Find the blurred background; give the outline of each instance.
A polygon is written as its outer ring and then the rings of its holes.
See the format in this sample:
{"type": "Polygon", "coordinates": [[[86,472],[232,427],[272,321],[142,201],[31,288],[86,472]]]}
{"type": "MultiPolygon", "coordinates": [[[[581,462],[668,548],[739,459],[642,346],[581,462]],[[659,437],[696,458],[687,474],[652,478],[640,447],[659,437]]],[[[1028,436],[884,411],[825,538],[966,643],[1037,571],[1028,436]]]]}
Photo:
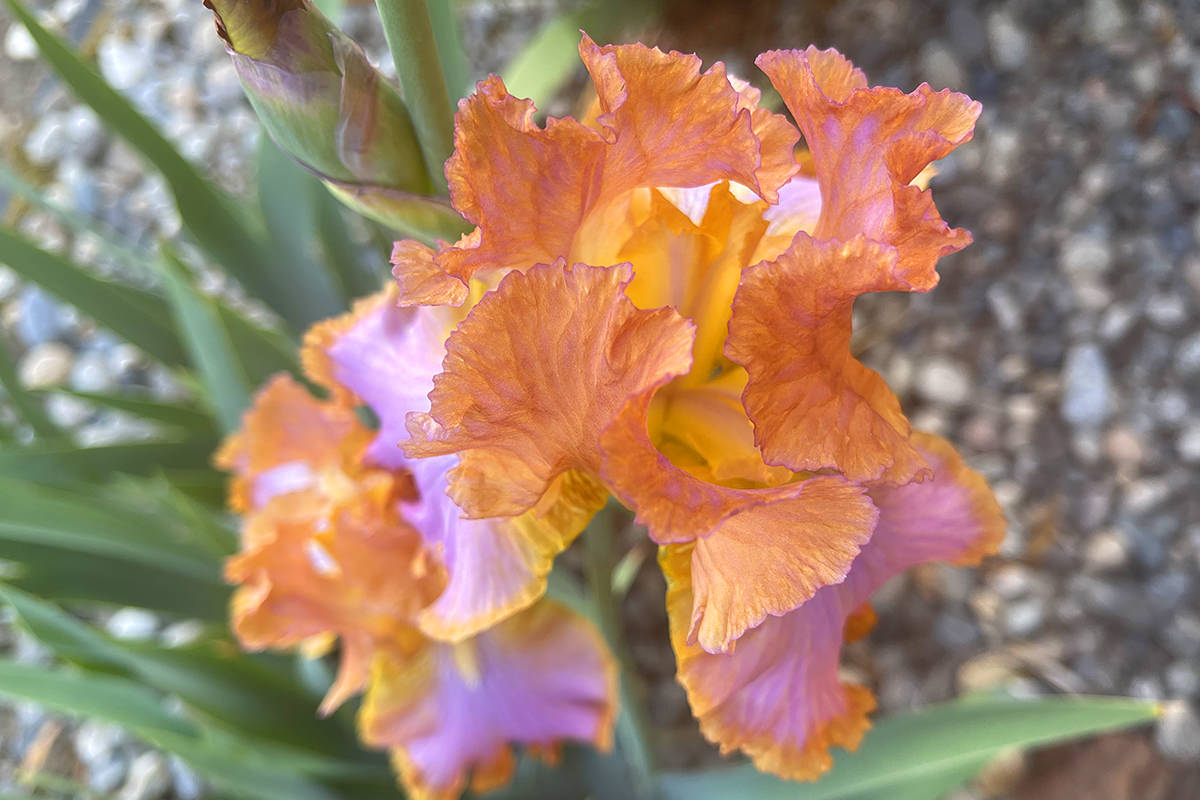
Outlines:
{"type": "MultiPolygon", "coordinates": [[[[1200,194],[1200,3],[1039,0],[844,0],[725,2],[666,0],[656,7],[631,4],[588,31],[598,39],[629,37],[727,62],[732,73],[758,80],[753,55],[773,47],[835,46],[865,70],[872,83],[912,89],[921,81],[966,92],[984,104],[975,139],[943,161],[933,187],[943,217],[974,232],[975,245],[941,262],[942,284],[928,296],[868,296],[856,308],[856,349],[895,388],[915,426],[947,436],[991,482],[1010,520],[1003,552],[976,571],[931,567],[892,584],[876,600],[880,621],[870,638],[847,649],[846,669],[875,689],[885,713],[1000,684],[1029,694],[1063,690],[1169,700],[1158,726],[1000,762],[960,797],[1166,799],[1200,796],[1200,194]]],[[[227,189],[252,192],[258,124],[200,0],[60,0],[31,3],[42,21],[94,57],[104,77],[137,104],[189,158],[227,189]]],[[[181,229],[167,186],[50,76],[25,30],[0,9],[0,156],[56,199],[140,242],[172,237],[181,229]]],[[[187,391],[145,356],[0,266],[0,330],[25,386],[97,392],[138,385],[167,400],[187,391]]],[[[205,785],[180,762],[143,748],[112,726],[49,717],[34,705],[0,705],[0,784],[28,764],[88,781],[98,796],[138,800],[205,797],[205,785]]],[[[673,674],[658,570],[647,557],[624,607],[634,656],[650,687],[650,716],[662,733],[665,767],[687,769],[719,758],[699,735],[673,674]]],[[[457,4],[476,77],[505,66],[546,22],[579,5],[545,0],[457,4]]],[[[51,395],[46,411],[82,443],[107,443],[145,436],[134,418],[100,411],[67,395],[51,395]]],[[[0,189],[0,216],[40,245],[89,261],[93,245],[0,189]]],[[[371,5],[350,5],[342,24],[386,73],[392,69],[371,5]]],[[[146,612],[125,609],[104,620],[111,635],[133,639],[188,635],[146,612]]],[[[0,625],[0,650],[33,664],[49,657],[31,639],[0,625]]],[[[546,105],[555,114],[574,110],[581,78],[546,105]]]]}

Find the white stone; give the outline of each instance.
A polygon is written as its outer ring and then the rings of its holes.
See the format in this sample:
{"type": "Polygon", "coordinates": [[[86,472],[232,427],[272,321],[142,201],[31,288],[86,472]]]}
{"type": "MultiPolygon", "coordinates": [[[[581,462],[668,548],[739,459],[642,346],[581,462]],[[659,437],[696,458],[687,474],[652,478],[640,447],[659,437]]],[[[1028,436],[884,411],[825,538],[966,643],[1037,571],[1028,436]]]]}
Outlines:
{"type": "Polygon", "coordinates": [[[118,639],[129,640],[145,640],[151,638],[155,633],[158,627],[158,620],[153,614],[142,609],[132,608],[122,608],[115,612],[106,623],[105,627],[109,634],[118,639]]]}
{"type": "Polygon", "coordinates": [[[66,346],[57,342],[45,342],[29,350],[21,360],[18,369],[19,379],[24,386],[30,389],[45,389],[62,384],[70,373],[74,359],[73,352],[66,346]]]}
{"type": "Polygon", "coordinates": [[[123,729],[111,723],[90,719],[83,722],[74,734],[73,743],[76,755],[81,762],[93,769],[99,764],[110,759],[114,751],[127,741],[127,736],[123,729]]]}
{"type": "Polygon", "coordinates": [[[38,55],[38,49],[35,41],[25,26],[18,22],[13,21],[9,26],[4,37],[4,51],[7,57],[15,61],[26,61],[35,59],[38,55]]]}
{"type": "Polygon", "coordinates": [[[1002,10],[998,10],[989,15],[987,22],[987,31],[990,50],[994,64],[1002,70],[1014,70],[1022,66],[1028,58],[1030,46],[1028,36],[1010,14],[1002,10]]]}
{"type": "Polygon", "coordinates": [[[127,778],[118,795],[119,800],[155,800],[164,796],[171,788],[172,776],[164,757],[153,751],[148,751],[135,758],[130,766],[127,778]]]}
{"type": "Polygon", "coordinates": [[[1200,718],[1193,707],[1185,701],[1174,701],[1166,704],[1159,719],[1156,731],[1156,741],[1162,753],[1173,759],[1188,762],[1200,762],[1200,718]]]}
{"type": "Polygon", "coordinates": [[[1067,354],[1062,375],[1063,385],[1061,403],[1061,413],[1068,422],[1085,427],[1099,426],[1112,415],[1114,403],[1112,384],[1108,366],[1102,350],[1094,344],[1075,345],[1067,354]]]}
{"type": "Polygon", "coordinates": [[[917,391],[923,398],[931,402],[955,406],[960,405],[967,400],[970,394],[970,384],[966,370],[959,364],[941,357],[933,357],[919,368],[916,384],[917,391]]]}
{"type": "Polygon", "coordinates": [[[1200,463],[1200,421],[1191,424],[1181,432],[1176,443],[1177,450],[1181,458],[1187,463],[1200,463]]]}

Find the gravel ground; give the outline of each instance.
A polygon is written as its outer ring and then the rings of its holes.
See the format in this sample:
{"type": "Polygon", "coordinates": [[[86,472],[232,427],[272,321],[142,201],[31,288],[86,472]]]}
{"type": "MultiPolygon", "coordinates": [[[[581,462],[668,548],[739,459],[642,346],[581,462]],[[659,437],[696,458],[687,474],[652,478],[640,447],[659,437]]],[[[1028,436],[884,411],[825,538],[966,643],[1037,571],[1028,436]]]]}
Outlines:
{"type": "MultiPolygon", "coordinates": [[[[1106,755],[1114,747],[1163,780],[1154,783],[1109,781],[1091,797],[1184,797],[1200,782],[1200,496],[1193,487],[1200,459],[1200,7],[1195,2],[823,0],[803,5],[767,0],[754,3],[676,3],[649,41],[727,61],[733,71],[750,76],[753,54],[772,47],[837,46],[879,83],[911,88],[922,81],[966,91],[985,105],[976,139],[943,162],[934,186],[943,217],[974,232],[976,245],[941,262],[942,284],[929,296],[875,296],[858,304],[856,341],[865,361],[887,376],[916,426],[948,436],[992,483],[1011,521],[1003,552],[979,571],[926,568],[888,587],[876,602],[881,619],[872,637],[848,650],[848,669],[875,688],[884,710],[903,709],[999,682],[1025,692],[1075,691],[1163,698],[1173,702],[1155,731],[1094,750],[1093,763],[1126,763],[1106,755]]],[[[257,127],[202,6],[180,0],[58,0],[37,7],[97,58],[107,78],[137,101],[184,150],[228,186],[245,185],[257,127]]],[[[165,188],[123,147],[100,135],[95,119],[45,76],[22,37],[0,13],[0,154],[28,168],[59,197],[142,242],[179,231],[165,188]]],[[[28,706],[0,707],[0,788],[21,763],[72,776],[125,800],[202,797],[203,786],[183,767],[94,722],[75,727],[28,706]]],[[[20,372],[31,385],[97,390],[137,384],[168,397],[180,388],[136,352],[0,268],[0,326],[20,354],[20,372]]],[[[694,766],[716,759],[690,720],[666,644],[661,578],[648,562],[626,600],[626,618],[669,766],[694,766]]],[[[544,14],[548,3],[470,4],[465,32],[478,68],[495,69],[544,14]]],[[[1054,797],[1054,770],[1036,761],[1003,763],[973,791],[977,796],[1054,797]]],[[[91,443],[145,434],[125,419],[57,400],[50,412],[91,443]]],[[[33,213],[20,224],[30,236],[94,261],[94,248],[33,213]]],[[[121,636],[173,636],[155,621],[124,610],[106,623],[121,636]]],[[[386,66],[368,9],[354,9],[346,27],[386,66]]],[[[0,628],[0,649],[28,661],[46,658],[36,644],[0,628]]]]}

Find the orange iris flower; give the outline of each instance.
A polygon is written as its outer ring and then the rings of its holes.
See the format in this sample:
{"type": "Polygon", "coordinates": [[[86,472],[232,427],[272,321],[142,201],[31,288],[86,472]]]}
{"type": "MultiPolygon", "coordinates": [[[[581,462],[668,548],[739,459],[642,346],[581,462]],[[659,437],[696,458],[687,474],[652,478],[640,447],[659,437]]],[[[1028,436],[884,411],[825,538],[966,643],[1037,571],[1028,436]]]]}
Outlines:
{"type": "Polygon", "coordinates": [[[952,91],[869,88],[864,74],[834,50],[772,51],[757,59],[796,122],[759,106],[759,92],[716,65],[701,74],[698,58],[635,45],[600,47],[584,36],[579,52],[595,84],[597,99],[586,116],[533,123],[534,108],[491,76],[459,107],[454,154],[446,165],[452,203],[476,229],[437,251],[410,240],[395,244],[395,297],[364,309],[325,342],[338,381],[374,408],[383,423],[377,443],[418,475],[431,463],[464,517],[447,525],[446,545],[458,554],[448,579],[463,588],[443,631],[469,630],[540,595],[553,554],[567,545],[591,512],[598,485],[630,507],[660,546],[679,673],[705,734],[726,748],[741,748],[765,769],[794,778],[814,777],[829,766],[828,745],[856,745],[873,702],[865,688],[841,686],[835,670],[846,628],[862,628],[859,611],[882,580],[924,560],[972,562],[997,546],[1004,522],[986,484],[941,439],[913,432],[889,386],[850,354],[851,308],[857,295],[881,291],[925,292],[937,284],[936,261],[970,243],[969,233],[946,225],[920,179],[931,164],[971,137],[980,104],[952,91]],[[503,549],[503,560],[462,558],[480,546],[503,549]]]}

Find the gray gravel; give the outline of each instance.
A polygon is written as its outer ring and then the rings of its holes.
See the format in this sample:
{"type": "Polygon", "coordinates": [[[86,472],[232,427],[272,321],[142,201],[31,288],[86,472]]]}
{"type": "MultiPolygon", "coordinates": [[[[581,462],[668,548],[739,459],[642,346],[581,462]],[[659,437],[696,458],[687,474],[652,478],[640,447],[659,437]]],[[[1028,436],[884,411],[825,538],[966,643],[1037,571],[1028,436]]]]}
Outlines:
{"type": "MultiPolygon", "coordinates": [[[[1075,691],[1139,695],[1172,700],[1155,736],[1161,754],[1200,762],[1200,495],[1195,491],[1200,445],[1200,6],[1189,0],[1138,3],[1115,0],[844,0],[804,5],[768,2],[724,14],[719,5],[680,4],[656,42],[725,61],[746,76],[754,53],[777,46],[835,45],[880,83],[911,88],[922,80],[966,91],[985,104],[976,139],[945,160],[933,185],[944,217],[976,234],[973,247],[941,262],[942,284],[931,295],[868,297],[855,311],[863,359],[888,377],[916,426],[947,435],[992,483],[1011,521],[1001,555],[977,572],[930,567],[886,588],[876,600],[882,620],[868,641],[847,648],[847,668],[872,685],[888,711],[999,683],[1024,692],[1075,691]]],[[[78,37],[94,23],[100,67],[189,154],[226,185],[244,190],[257,127],[199,2],[59,0],[37,4],[44,16],[78,37]]],[[[98,216],[137,242],[174,234],[180,229],[163,185],[122,146],[97,133],[96,121],[40,71],[24,38],[0,11],[0,75],[14,90],[0,98],[0,144],[42,171],[52,196],[98,216]]],[[[181,387],[138,354],[0,267],[0,325],[20,353],[19,371],[31,385],[103,390],[125,385],[177,397],[181,387]]],[[[649,563],[626,601],[634,655],[650,683],[651,716],[662,729],[669,764],[686,767],[714,759],[689,718],[665,643],[661,580],[649,563]]],[[[89,722],[65,737],[71,769],[96,791],[134,798],[203,796],[202,784],[181,766],[89,722]]],[[[475,9],[464,28],[479,66],[493,70],[545,12],[547,3],[508,3],[475,9]]],[[[0,707],[1,788],[50,718],[26,705],[0,707]]],[[[48,410],[90,443],[146,434],[120,419],[64,398],[48,410]]],[[[87,256],[95,249],[33,213],[21,225],[34,240],[87,256]]],[[[367,8],[354,9],[346,26],[386,70],[391,68],[367,8]]],[[[175,637],[173,629],[120,612],[106,623],[116,635],[175,637]]],[[[0,626],[0,648],[25,660],[45,660],[45,652],[0,626]]]]}

